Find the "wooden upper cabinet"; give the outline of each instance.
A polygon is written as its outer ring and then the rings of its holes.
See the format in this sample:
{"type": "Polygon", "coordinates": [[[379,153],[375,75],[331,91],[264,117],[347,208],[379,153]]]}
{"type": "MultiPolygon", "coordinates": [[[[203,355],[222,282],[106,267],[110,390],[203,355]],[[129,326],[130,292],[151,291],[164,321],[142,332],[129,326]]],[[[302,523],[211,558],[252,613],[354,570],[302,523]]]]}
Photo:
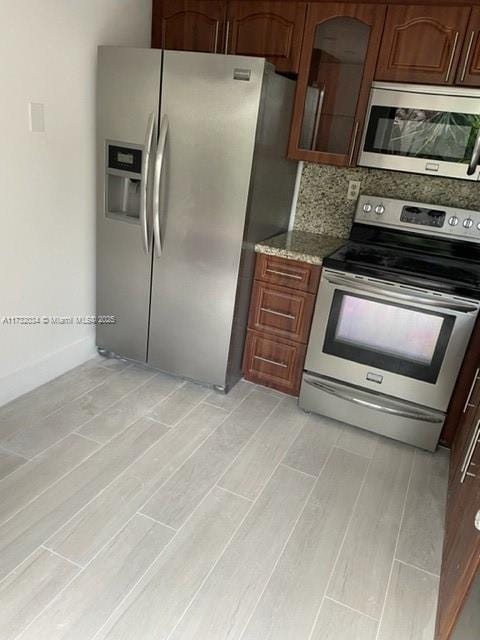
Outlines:
{"type": "Polygon", "coordinates": [[[456,83],[468,86],[480,86],[480,7],[475,7],[472,11],[470,20],[468,24],[465,40],[456,77],[456,83]]]}
{"type": "Polygon", "coordinates": [[[170,49],[214,53],[224,52],[223,45],[225,36],[224,31],[226,8],[226,3],[221,0],[154,0],[153,4],[152,25],[152,47],[170,49]]]}
{"type": "Polygon", "coordinates": [[[232,0],[228,3],[226,44],[228,53],[241,55],[265,57],[276,66],[277,71],[297,73],[299,64],[306,11],[306,3],[279,1],[232,0]]]}
{"type": "Polygon", "coordinates": [[[375,75],[376,80],[420,83],[453,84],[470,13],[470,7],[455,6],[392,6],[388,8],[381,48],[375,75]]]}
{"type": "Polygon", "coordinates": [[[303,41],[288,156],[294,159],[344,166],[354,165],[361,134],[361,129],[365,114],[379,49],[386,8],[380,4],[320,3],[309,3],[303,41]]]}

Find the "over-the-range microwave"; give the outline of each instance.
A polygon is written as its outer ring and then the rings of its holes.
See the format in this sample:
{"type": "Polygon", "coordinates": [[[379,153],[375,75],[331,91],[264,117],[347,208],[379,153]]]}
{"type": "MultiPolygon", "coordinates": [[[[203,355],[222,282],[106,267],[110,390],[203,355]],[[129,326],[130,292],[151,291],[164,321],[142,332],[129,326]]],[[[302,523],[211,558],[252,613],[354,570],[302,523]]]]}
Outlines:
{"type": "Polygon", "coordinates": [[[375,82],[372,86],[360,150],[358,164],[362,166],[471,180],[480,180],[480,90],[456,87],[387,83],[375,82]]]}

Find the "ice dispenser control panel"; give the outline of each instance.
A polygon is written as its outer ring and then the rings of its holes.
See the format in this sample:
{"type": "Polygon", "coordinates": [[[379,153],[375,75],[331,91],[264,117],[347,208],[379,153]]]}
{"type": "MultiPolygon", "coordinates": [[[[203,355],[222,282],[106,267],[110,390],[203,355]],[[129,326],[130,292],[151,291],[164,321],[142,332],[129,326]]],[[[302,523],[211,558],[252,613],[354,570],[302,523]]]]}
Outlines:
{"type": "Polygon", "coordinates": [[[122,221],[138,223],[140,218],[140,199],[143,147],[126,143],[106,142],[106,177],[105,212],[106,216],[122,221]]]}

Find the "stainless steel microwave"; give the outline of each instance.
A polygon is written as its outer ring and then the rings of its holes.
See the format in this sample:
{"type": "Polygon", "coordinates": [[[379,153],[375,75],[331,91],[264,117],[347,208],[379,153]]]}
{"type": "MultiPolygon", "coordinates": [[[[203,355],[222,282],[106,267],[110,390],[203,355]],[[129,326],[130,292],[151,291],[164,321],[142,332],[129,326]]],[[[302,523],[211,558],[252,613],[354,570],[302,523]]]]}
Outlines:
{"type": "Polygon", "coordinates": [[[372,86],[358,162],[361,166],[470,180],[480,180],[480,89],[375,82],[372,86]]]}

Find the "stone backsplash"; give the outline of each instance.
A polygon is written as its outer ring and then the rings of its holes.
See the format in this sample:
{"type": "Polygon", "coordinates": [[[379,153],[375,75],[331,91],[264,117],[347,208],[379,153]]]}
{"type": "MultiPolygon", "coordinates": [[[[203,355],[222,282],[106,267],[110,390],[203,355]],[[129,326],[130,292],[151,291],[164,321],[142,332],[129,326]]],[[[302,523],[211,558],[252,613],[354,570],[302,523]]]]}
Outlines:
{"type": "Polygon", "coordinates": [[[452,206],[469,209],[480,210],[480,186],[478,182],[363,168],[341,168],[308,163],[304,163],[294,224],[295,229],[340,237],[348,237],[355,208],[355,201],[349,201],[346,197],[349,180],[359,180],[361,184],[360,193],[429,203],[437,205],[452,206]]]}

